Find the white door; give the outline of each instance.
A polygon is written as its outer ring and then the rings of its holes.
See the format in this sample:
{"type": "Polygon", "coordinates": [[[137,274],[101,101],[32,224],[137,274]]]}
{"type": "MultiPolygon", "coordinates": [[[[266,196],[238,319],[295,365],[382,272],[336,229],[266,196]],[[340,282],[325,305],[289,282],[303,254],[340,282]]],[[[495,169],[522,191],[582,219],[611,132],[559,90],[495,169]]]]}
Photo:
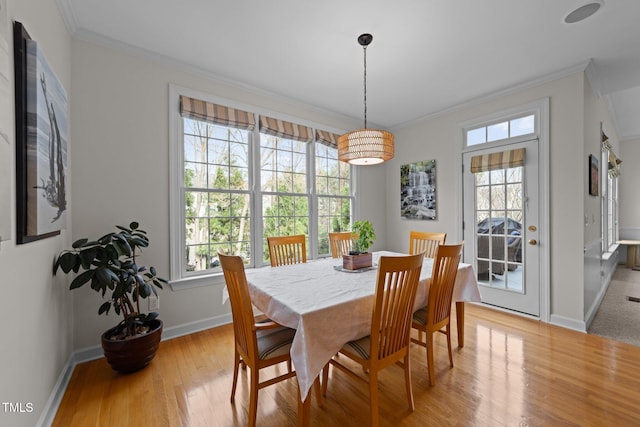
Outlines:
{"type": "Polygon", "coordinates": [[[536,316],[540,316],[540,253],[538,245],[539,234],[538,139],[463,153],[465,262],[474,263],[483,303],[536,316]],[[524,164],[517,167],[505,160],[519,149],[524,149],[524,164]],[[474,156],[477,164],[484,163],[479,172],[471,173],[471,166],[474,156]]]}

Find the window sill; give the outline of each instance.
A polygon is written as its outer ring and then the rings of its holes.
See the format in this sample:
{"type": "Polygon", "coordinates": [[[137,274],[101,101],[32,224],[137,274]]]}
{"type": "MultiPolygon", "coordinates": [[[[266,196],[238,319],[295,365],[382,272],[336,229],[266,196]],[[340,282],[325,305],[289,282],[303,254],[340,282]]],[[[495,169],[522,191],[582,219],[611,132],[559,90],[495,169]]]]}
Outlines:
{"type": "Polygon", "coordinates": [[[604,252],[602,255],[602,260],[608,260],[615,254],[617,250],[619,245],[617,244],[612,244],[608,249],[608,251],[604,252]]]}
{"type": "Polygon", "coordinates": [[[176,291],[195,288],[212,286],[225,285],[224,277],[222,273],[207,275],[171,280],[169,283],[172,291],[176,291]]]}

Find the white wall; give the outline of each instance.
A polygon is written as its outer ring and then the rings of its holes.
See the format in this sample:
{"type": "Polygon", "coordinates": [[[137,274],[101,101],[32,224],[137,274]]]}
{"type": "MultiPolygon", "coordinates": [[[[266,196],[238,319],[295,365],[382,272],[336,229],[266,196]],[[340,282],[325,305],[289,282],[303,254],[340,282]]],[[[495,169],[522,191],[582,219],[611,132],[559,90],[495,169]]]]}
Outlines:
{"type": "Polygon", "coordinates": [[[583,157],[583,111],[584,73],[578,72],[571,75],[524,89],[481,103],[459,108],[452,112],[411,124],[395,131],[396,139],[396,157],[386,164],[387,247],[391,250],[407,250],[409,229],[418,229],[427,231],[442,230],[448,233],[447,240],[453,242],[461,240],[461,220],[459,216],[462,200],[456,186],[461,174],[457,168],[458,138],[455,133],[459,123],[548,97],[550,98],[550,157],[549,162],[551,189],[550,200],[550,230],[551,242],[540,242],[541,245],[549,245],[552,260],[550,268],[550,315],[553,322],[568,325],[580,325],[583,320],[583,201],[584,196],[583,157]],[[401,219],[399,211],[400,189],[400,165],[428,159],[437,159],[438,207],[438,221],[411,221],[401,219]]]}
{"type": "Polygon", "coordinates": [[[588,327],[600,304],[612,275],[615,270],[618,258],[618,252],[603,258],[602,243],[602,225],[601,206],[603,202],[604,194],[602,188],[606,183],[607,164],[602,162],[601,124],[615,152],[619,154],[619,142],[604,101],[595,94],[588,79],[584,79],[584,154],[583,159],[584,229],[584,302],[583,313],[588,327]],[[589,164],[588,160],[590,153],[599,159],[600,173],[600,180],[599,197],[589,195],[589,164]]]}
{"type": "MultiPolygon", "coordinates": [[[[98,236],[113,229],[114,224],[126,224],[136,219],[149,234],[151,244],[141,257],[143,264],[157,266],[160,275],[169,277],[169,113],[168,96],[170,83],[202,91],[212,95],[341,129],[351,129],[362,125],[358,121],[342,118],[270,95],[223,83],[152,58],[129,54],[86,41],[74,39],[72,43],[72,94],[74,98],[71,114],[74,119],[72,134],[75,143],[72,163],[74,200],[73,238],[98,236]]],[[[211,324],[228,319],[229,305],[221,305],[223,284],[221,280],[211,286],[173,291],[168,287],[160,293],[160,313],[166,329],[195,323],[211,324]]],[[[91,289],[78,289],[74,301],[74,325],[75,349],[81,349],[99,345],[100,334],[119,320],[115,315],[97,316],[97,310],[102,301],[91,289]]],[[[378,200],[383,200],[384,175],[373,168],[359,175],[358,191],[368,203],[360,207],[359,213],[373,222],[380,239],[384,239],[384,212],[378,200]]]]}
{"type": "Polygon", "coordinates": [[[640,168],[636,165],[640,164],[640,138],[620,142],[620,151],[618,155],[623,162],[621,166],[621,174],[619,180],[620,238],[623,239],[640,240],[640,193],[637,188],[640,182],[640,168]]]}
{"type": "MultiPolygon", "coordinates": [[[[12,219],[12,240],[0,243],[0,263],[2,296],[0,300],[0,315],[3,323],[0,332],[0,402],[17,403],[32,404],[33,412],[13,413],[5,410],[5,405],[0,406],[0,426],[33,426],[37,424],[49,397],[72,351],[72,296],[63,280],[52,277],[52,266],[55,255],[69,244],[70,227],[60,235],[28,244],[16,245],[15,216],[15,165],[12,161],[10,170],[0,170],[0,179],[11,181],[11,198],[0,203],[10,203],[12,219]]],[[[9,17],[24,24],[32,39],[38,43],[68,94],[70,89],[70,40],[54,0],[8,0],[9,17]]],[[[15,133],[11,132],[11,152],[15,154],[15,133]]],[[[14,119],[13,99],[11,100],[11,123],[14,119]]],[[[71,139],[68,147],[72,149],[73,144],[71,139]]],[[[71,217],[71,210],[68,206],[68,216],[71,217]]],[[[13,58],[10,62],[13,70],[13,58]]]]}

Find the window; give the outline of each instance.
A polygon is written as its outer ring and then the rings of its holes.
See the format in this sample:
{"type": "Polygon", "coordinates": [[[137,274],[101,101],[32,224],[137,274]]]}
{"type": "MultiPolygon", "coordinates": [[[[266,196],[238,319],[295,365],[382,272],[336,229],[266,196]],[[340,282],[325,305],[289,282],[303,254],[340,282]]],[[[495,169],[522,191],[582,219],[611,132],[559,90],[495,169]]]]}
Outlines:
{"type": "Polygon", "coordinates": [[[171,277],[173,282],[221,273],[216,253],[220,249],[242,256],[249,268],[269,264],[267,236],[302,234],[308,235],[308,259],[329,256],[328,233],[332,231],[349,230],[354,202],[351,180],[351,166],[337,160],[337,134],[233,107],[201,100],[197,97],[181,95],[182,90],[172,87],[171,96],[181,108],[171,112],[173,120],[171,165],[172,169],[171,226],[171,277]]]}
{"type": "Polygon", "coordinates": [[[251,195],[249,191],[249,135],[248,131],[209,123],[184,117],[183,121],[184,135],[183,143],[184,157],[184,186],[185,272],[200,272],[218,267],[217,256],[218,248],[232,253],[242,254],[245,258],[249,258],[250,250],[250,217],[251,195]]]}
{"type": "Polygon", "coordinates": [[[503,140],[514,137],[532,134],[535,132],[535,115],[531,114],[527,115],[497,122],[497,123],[472,129],[466,131],[466,146],[472,146],[495,141],[503,140]]]}
{"type": "Polygon", "coordinates": [[[350,188],[350,166],[338,160],[337,149],[323,143],[316,143],[315,148],[315,189],[318,205],[318,255],[323,256],[329,256],[331,252],[329,242],[329,232],[350,231],[351,217],[351,206],[352,200],[350,188]]]}
{"type": "Polygon", "coordinates": [[[267,237],[300,234],[309,235],[309,200],[310,196],[307,177],[307,143],[312,140],[313,131],[307,127],[291,124],[291,131],[285,131],[281,122],[261,115],[260,144],[260,167],[263,229],[262,238],[262,263],[269,262],[269,255],[267,237]]]}
{"type": "Polygon", "coordinates": [[[613,149],[603,131],[602,134],[602,177],[602,203],[601,207],[602,213],[602,252],[610,252],[611,246],[615,244],[618,239],[618,176],[619,172],[617,158],[613,152],[613,149]]]}

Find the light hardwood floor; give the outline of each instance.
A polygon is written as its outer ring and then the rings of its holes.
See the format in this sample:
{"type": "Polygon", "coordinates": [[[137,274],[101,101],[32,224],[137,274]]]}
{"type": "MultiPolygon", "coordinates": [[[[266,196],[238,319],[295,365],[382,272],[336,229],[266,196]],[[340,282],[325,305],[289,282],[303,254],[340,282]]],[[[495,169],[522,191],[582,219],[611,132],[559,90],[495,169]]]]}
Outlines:
{"type": "MultiPolygon", "coordinates": [[[[392,367],[381,373],[379,381],[380,425],[394,426],[640,426],[640,347],[573,331],[478,306],[466,304],[465,348],[454,350],[454,369],[449,369],[445,337],[437,333],[435,357],[436,385],[429,387],[424,348],[412,345],[412,376],[416,410],[412,413],[407,409],[402,369],[392,367]]],[[[76,366],[53,426],[245,426],[247,421],[248,389],[248,371],[241,371],[235,405],[229,402],[232,376],[233,344],[232,329],[229,325],[162,342],[157,356],[147,368],[134,374],[122,375],[113,372],[103,358],[76,366]]],[[[356,381],[337,370],[331,370],[326,399],[321,409],[312,398],[311,426],[362,426],[368,424],[368,393],[366,385],[356,381]]],[[[259,391],[257,426],[293,426],[297,419],[297,382],[292,379],[259,391]]]]}

